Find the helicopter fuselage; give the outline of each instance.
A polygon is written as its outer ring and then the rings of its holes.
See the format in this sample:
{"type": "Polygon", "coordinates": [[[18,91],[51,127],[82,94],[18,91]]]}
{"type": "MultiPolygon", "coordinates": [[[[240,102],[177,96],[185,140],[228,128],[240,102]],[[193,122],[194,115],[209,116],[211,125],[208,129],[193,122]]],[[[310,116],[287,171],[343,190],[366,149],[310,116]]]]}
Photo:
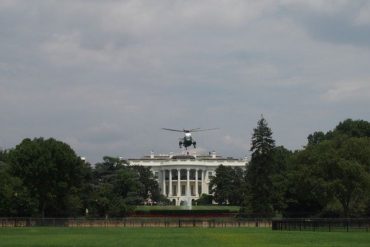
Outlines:
{"type": "Polygon", "coordinates": [[[193,139],[191,135],[191,133],[187,132],[185,132],[185,136],[179,141],[179,146],[181,149],[183,145],[184,146],[186,150],[187,148],[188,147],[190,146],[193,145],[195,149],[196,147],[196,143],[193,139]]]}

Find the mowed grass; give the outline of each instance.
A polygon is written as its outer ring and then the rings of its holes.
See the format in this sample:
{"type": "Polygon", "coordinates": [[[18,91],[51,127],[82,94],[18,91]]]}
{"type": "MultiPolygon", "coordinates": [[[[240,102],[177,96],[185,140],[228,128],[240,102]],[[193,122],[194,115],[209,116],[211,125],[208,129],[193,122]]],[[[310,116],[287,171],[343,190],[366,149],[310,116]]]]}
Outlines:
{"type": "Polygon", "coordinates": [[[36,227],[34,228],[0,228],[0,246],[15,246],[19,247],[26,246],[61,246],[65,247],[96,246],[126,246],[130,247],[141,246],[157,246],[164,247],[169,246],[173,247],[182,246],[190,247],[227,246],[260,247],[268,246],[272,247],[276,246],[313,247],[317,246],[324,247],[370,247],[370,232],[288,232],[272,231],[271,229],[253,228],[52,228],[36,227]]]}

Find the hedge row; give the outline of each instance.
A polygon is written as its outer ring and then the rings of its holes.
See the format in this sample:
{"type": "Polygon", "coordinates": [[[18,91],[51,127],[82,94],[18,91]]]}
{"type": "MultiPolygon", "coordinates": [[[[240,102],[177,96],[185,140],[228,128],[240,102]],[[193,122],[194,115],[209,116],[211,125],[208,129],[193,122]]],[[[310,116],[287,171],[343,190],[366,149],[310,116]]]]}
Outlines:
{"type": "Polygon", "coordinates": [[[232,213],[231,211],[227,209],[223,210],[169,210],[163,209],[165,210],[136,210],[134,213],[137,215],[201,215],[228,214],[232,213]]]}

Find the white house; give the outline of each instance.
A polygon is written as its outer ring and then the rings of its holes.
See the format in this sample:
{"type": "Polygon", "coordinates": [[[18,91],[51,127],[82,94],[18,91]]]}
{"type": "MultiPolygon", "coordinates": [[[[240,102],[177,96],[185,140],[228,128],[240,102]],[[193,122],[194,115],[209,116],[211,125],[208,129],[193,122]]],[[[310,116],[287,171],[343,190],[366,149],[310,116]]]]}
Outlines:
{"type": "Polygon", "coordinates": [[[152,151],[149,156],[145,156],[139,159],[128,159],[130,165],[150,166],[160,186],[162,194],[166,196],[176,205],[191,205],[190,203],[199,198],[201,194],[209,194],[210,188],[209,190],[210,177],[215,175],[216,168],[220,165],[235,167],[240,167],[244,168],[247,162],[247,159],[237,159],[230,157],[225,158],[217,155],[214,151],[206,155],[186,154],[165,154],[155,155],[152,151]]]}

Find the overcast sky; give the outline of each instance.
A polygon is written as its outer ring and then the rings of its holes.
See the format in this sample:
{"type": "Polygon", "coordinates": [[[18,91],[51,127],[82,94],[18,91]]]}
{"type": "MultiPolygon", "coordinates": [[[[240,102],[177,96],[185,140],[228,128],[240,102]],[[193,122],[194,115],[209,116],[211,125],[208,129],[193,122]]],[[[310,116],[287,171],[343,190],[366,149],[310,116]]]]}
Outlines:
{"type": "Polygon", "coordinates": [[[152,150],[157,153],[179,152],[178,139],[183,134],[164,131],[160,128],[220,128],[220,130],[193,134],[199,145],[199,152],[215,151],[225,156],[243,157],[249,154],[251,134],[262,113],[267,120],[277,144],[292,149],[299,149],[306,144],[307,135],[317,130],[328,131],[347,118],[370,120],[370,1],[352,0],[176,0],[59,0],[0,0],[0,148],[11,148],[27,137],[52,137],[70,144],[77,153],[93,163],[101,160],[104,155],[121,156],[128,158],[140,157],[152,150]]]}

